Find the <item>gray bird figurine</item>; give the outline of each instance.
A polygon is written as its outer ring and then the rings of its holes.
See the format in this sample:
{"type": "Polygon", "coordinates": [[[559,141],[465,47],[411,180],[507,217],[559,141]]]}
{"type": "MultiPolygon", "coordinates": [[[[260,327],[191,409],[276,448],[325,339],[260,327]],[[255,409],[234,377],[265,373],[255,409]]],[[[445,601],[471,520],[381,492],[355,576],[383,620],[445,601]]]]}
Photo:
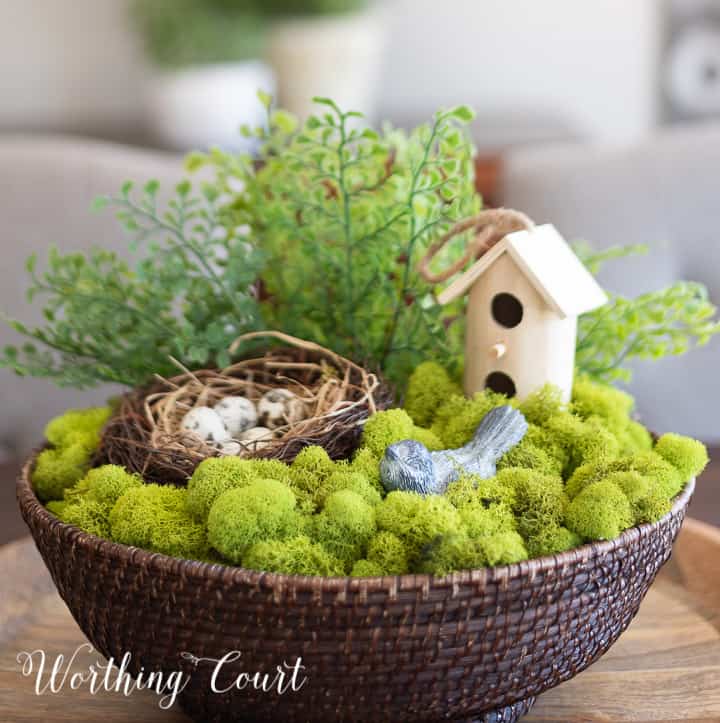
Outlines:
{"type": "Polygon", "coordinates": [[[491,410],[483,417],[471,441],[461,448],[431,452],[420,442],[413,440],[404,440],[388,446],[380,465],[380,472],[383,485],[388,492],[398,490],[411,491],[424,495],[444,493],[449,484],[464,474],[473,474],[485,479],[495,476],[497,461],[522,440],[528,429],[527,421],[521,412],[506,405],[491,410]]]}

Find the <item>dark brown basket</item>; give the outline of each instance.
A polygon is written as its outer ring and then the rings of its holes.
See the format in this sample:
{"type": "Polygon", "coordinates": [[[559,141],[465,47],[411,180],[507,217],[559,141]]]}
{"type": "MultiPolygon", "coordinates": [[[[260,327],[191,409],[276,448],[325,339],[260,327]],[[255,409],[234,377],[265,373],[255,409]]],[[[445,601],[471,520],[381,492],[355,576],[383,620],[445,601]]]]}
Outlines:
{"type": "Polygon", "coordinates": [[[131,671],[184,671],[192,675],[179,703],[196,721],[374,721],[437,721],[441,720],[514,721],[528,711],[537,695],[577,674],[601,656],[628,626],[659,569],[668,559],[695,485],[691,480],[662,521],[630,529],[613,541],[586,545],[566,553],[507,566],[457,573],[442,578],[423,575],[357,579],[284,576],[177,559],[102,540],[59,521],[38,502],[29,481],[34,456],[26,465],[16,484],[21,512],[60,593],[84,633],[102,654],[119,660],[127,651],[132,654],[131,671]],[[265,693],[249,688],[220,694],[210,689],[211,662],[192,663],[183,653],[216,660],[233,650],[243,651],[239,663],[223,667],[232,678],[220,680],[224,687],[241,672],[270,672],[301,655],[308,681],[299,692],[265,693]]]}

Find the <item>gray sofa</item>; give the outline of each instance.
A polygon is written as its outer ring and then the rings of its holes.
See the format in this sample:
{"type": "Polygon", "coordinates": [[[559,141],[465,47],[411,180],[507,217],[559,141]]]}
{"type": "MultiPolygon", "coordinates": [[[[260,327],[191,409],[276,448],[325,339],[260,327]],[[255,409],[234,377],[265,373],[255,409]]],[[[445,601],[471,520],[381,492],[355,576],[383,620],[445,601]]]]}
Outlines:
{"type": "MultiPolygon", "coordinates": [[[[597,149],[574,145],[518,150],[507,154],[503,184],[503,203],[525,210],[538,221],[551,221],[569,238],[584,238],[602,244],[649,242],[655,247],[651,256],[608,269],[605,284],[620,291],[633,292],[656,287],[681,276],[704,281],[720,302],[720,246],[716,240],[720,210],[715,194],[720,167],[720,126],[665,134],[632,149],[597,149]]],[[[93,244],[124,251],[127,238],[109,213],[92,213],[89,206],[96,195],[116,191],[124,180],[157,178],[168,187],[182,176],[181,161],[176,157],[79,139],[0,135],[0,259],[0,311],[29,323],[37,320],[37,309],[25,305],[26,276],[23,269],[26,256],[35,250],[43,257],[49,243],[56,243],[62,250],[85,249],[93,244]]],[[[720,405],[720,340],[686,357],[638,366],[632,388],[645,421],[656,430],[670,429],[698,436],[710,442],[720,442],[720,423],[715,419],[720,405]]],[[[58,389],[44,380],[18,379],[6,370],[0,370],[0,451],[23,454],[39,440],[45,420],[68,407],[98,402],[116,390],[104,389],[82,392],[58,389]]],[[[17,337],[4,325],[0,325],[0,345],[17,341],[17,337]]]]}
{"type": "MultiPolygon", "coordinates": [[[[515,150],[505,157],[501,195],[504,205],[520,208],[536,220],[553,222],[568,239],[585,239],[600,247],[617,244],[649,243],[650,255],[608,265],[602,279],[607,287],[618,292],[632,294],[659,288],[677,279],[697,280],[706,284],[715,303],[720,304],[720,125],[693,125],[660,133],[633,147],[606,148],[572,144],[515,150]]],[[[636,395],[641,416],[652,429],[682,432],[713,443],[720,442],[720,337],[706,346],[681,357],[636,364],[630,390],[636,395]]]]}

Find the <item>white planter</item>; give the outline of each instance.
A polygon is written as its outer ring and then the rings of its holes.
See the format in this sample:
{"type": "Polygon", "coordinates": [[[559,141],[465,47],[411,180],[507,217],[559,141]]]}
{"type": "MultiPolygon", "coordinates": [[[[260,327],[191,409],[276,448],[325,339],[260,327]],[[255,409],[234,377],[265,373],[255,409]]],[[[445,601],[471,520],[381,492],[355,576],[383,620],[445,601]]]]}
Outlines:
{"type": "Polygon", "coordinates": [[[240,135],[239,128],[242,124],[261,125],[265,122],[265,112],[257,97],[258,89],[273,94],[275,85],[273,74],[268,66],[258,60],[224,65],[200,66],[177,71],[156,71],[150,79],[147,90],[146,102],[149,130],[164,147],[183,151],[219,146],[228,150],[250,150],[254,144],[240,135]]]}
{"type": "Polygon", "coordinates": [[[328,17],[288,19],[276,22],[269,33],[268,59],[277,77],[279,104],[303,118],[318,110],[311,100],[314,95],[332,98],[344,110],[362,111],[371,120],[375,114],[376,91],[385,34],[383,28],[383,12],[373,9],[361,13],[328,17]]]}

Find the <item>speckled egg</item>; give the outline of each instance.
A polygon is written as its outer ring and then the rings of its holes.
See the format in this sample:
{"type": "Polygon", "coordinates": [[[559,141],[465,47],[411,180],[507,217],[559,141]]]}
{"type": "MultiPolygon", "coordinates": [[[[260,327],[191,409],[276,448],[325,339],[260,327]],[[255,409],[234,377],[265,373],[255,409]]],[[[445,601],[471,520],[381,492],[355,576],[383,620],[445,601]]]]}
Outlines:
{"type": "Polygon", "coordinates": [[[258,417],[260,424],[272,429],[289,424],[294,424],[305,418],[306,412],[304,403],[293,393],[285,389],[274,389],[265,393],[257,404],[258,417]]]}
{"type": "Polygon", "coordinates": [[[229,433],[233,438],[237,438],[243,432],[257,425],[258,420],[258,416],[256,408],[253,402],[245,397],[237,396],[230,396],[222,399],[213,408],[223,421],[229,433]]]}
{"type": "Polygon", "coordinates": [[[254,427],[242,433],[240,437],[241,443],[248,449],[252,451],[258,450],[268,445],[273,439],[274,434],[272,430],[265,427],[259,427],[254,427]]]}
{"type": "Polygon", "coordinates": [[[204,441],[219,443],[232,439],[221,417],[212,409],[205,406],[201,406],[193,409],[184,416],[181,423],[181,429],[190,432],[194,434],[204,441]]]}
{"type": "Polygon", "coordinates": [[[224,442],[217,446],[221,454],[225,456],[237,456],[243,451],[244,447],[240,442],[233,440],[224,442]]]}

